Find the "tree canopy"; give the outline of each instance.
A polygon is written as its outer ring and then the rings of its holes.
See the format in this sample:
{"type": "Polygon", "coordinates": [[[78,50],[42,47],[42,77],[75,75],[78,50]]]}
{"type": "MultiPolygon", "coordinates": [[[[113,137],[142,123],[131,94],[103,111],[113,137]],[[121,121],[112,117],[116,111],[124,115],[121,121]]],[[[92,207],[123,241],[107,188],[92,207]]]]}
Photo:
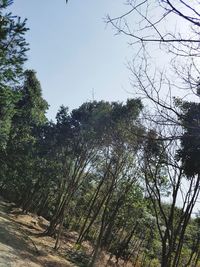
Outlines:
{"type": "MultiPolygon", "coordinates": [[[[42,94],[42,88],[34,70],[24,70],[24,64],[28,47],[24,35],[27,31],[26,21],[6,12],[6,8],[14,1],[2,0],[0,4],[0,194],[21,208],[22,213],[32,212],[47,219],[49,224],[41,235],[55,237],[55,250],[59,249],[67,233],[76,232],[76,244],[72,251],[78,255],[85,253],[83,245],[85,241],[91,242],[93,249],[85,259],[85,266],[99,266],[99,258],[106,252],[108,256],[107,265],[128,263],[132,266],[156,267],[200,266],[199,215],[193,217],[193,210],[199,198],[200,186],[199,149],[200,145],[199,130],[200,107],[198,103],[171,96],[172,84],[161,73],[159,83],[151,77],[148,67],[147,58],[143,58],[145,68],[131,68],[134,78],[134,86],[138,88],[141,98],[134,96],[125,102],[115,101],[88,101],[72,110],[61,104],[54,121],[47,119],[46,112],[49,106],[42,94]],[[163,84],[168,86],[167,96],[163,99],[159,93],[163,84]],[[146,98],[151,104],[151,109],[146,104],[146,98]]],[[[132,33],[127,33],[128,23],[124,29],[120,23],[124,17],[139,11],[139,6],[148,7],[149,1],[144,1],[127,1],[132,10],[118,18],[108,19],[118,30],[142,42],[154,41],[164,43],[180,42],[182,47],[190,41],[193,50],[196,39],[179,39],[175,36],[164,35],[157,31],[157,26],[161,20],[173,13],[197,27],[199,26],[199,14],[195,8],[183,1],[155,1],[165,11],[160,20],[151,23],[147,14],[139,13],[145,24],[145,29],[151,28],[159,35],[159,39],[147,40],[132,33]],[[176,4],[186,9],[181,11],[176,4]]],[[[191,84],[191,80],[185,79],[184,82],[191,84]]]]}

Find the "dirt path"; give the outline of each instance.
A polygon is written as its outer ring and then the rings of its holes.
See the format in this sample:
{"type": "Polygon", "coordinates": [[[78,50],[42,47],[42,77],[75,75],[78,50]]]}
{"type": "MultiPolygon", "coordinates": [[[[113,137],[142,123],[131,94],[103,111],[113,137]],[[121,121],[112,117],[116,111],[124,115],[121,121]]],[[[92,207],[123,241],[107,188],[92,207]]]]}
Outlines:
{"type": "MultiPolygon", "coordinates": [[[[32,227],[29,222],[24,223],[20,222],[20,217],[7,213],[11,205],[0,199],[0,267],[39,267],[43,266],[50,267],[70,267],[75,266],[62,257],[56,254],[52,249],[53,243],[54,241],[50,238],[38,238],[34,237],[33,232],[39,232],[37,228],[32,227]]],[[[27,216],[31,221],[31,216],[27,216]]]]}
{"type": "MultiPolygon", "coordinates": [[[[43,236],[39,235],[45,230],[49,223],[49,222],[42,217],[30,213],[28,214],[23,214],[19,208],[14,208],[12,204],[6,202],[0,196],[0,267],[87,267],[90,260],[93,249],[92,244],[88,241],[84,241],[79,249],[77,249],[76,241],[78,236],[78,232],[69,232],[67,231],[62,234],[61,245],[57,253],[53,248],[55,244],[55,239],[47,236],[43,236]]],[[[96,264],[97,267],[110,266],[118,266],[111,262],[108,266],[109,255],[102,253],[102,256],[96,264]]]]}
{"type": "Polygon", "coordinates": [[[0,266],[3,267],[16,266],[39,266],[38,264],[33,262],[29,265],[30,262],[28,258],[24,257],[25,256],[24,254],[34,255],[35,251],[34,250],[27,241],[24,236],[19,230],[17,226],[6,213],[8,206],[8,204],[7,204],[1,200],[0,203],[0,266]],[[23,261],[23,265],[22,264],[22,259],[23,261]]]}

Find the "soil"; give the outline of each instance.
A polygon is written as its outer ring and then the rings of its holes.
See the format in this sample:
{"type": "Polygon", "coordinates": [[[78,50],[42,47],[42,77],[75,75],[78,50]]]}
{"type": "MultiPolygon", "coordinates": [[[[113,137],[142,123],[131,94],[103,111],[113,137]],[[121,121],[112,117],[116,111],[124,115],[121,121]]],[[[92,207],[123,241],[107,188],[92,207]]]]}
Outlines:
{"type": "Polygon", "coordinates": [[[12,204],[8,203],[1,199],[0,200],[0,267],[39,267],[43,266],[48,267],[73,267],[78,266],[67,260],[63,255],[59,253],[54,251],[53,248],[55,241],[52,237],[37,237],[43,231],[45,226],[48,222],[44,218],[33,215],[23,215],[19,209],[12,209],[12,204]]]}
{"type": "MultiPolygon", "coordinates": [[[[93,249],[92,244],[88,241],[84,241],[80,247],[75,244],[78,236],[77,232],[71,232],[65,231],[62,236],[59,249],[58,251],[54,251],[55,239],[48,236],[42,236],[41,233],[43,233],[49,224],[47,220],[42,217],[31,213],[23,214],[21,209],[15,207],[14,203],[9,203],[0,197],[0,267],[87,267],[90,260],[93,249]]],[[[101,267],[105,266],[110,267],[123,266],[122,262],[117,265],[114,260],[108,262],[109,256],[106,252],[102,252],[95,267],[101,267]]],[[[127,266],[133,266],[128,264],[127,266]]]]}

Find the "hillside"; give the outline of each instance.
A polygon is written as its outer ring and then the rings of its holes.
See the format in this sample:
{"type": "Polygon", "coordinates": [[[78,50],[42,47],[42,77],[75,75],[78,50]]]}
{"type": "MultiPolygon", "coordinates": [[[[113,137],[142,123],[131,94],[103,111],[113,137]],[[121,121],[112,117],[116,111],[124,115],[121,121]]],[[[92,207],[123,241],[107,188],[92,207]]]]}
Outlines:
{"type": "Polygon", "coordinates": [[[48,237],[40,238],[37,237],[37,234],[41,232],[42,226],[45,222],[44,218],[39,218],[35,216],[27,215],[20,215],[19,210],[11,209],[12,206],[1,199],[0,202],[0,249],[1,253],[0,258],[0,266],[3,267],[14,266],[35,267],[44,266],[53,267],[76,266],[71,263],[56,253],[52,249],[53,243],[53,239],[48,237]]]}
{"type": "MultiPolygon", "coordinates": [[[[22,214],[21,210],[15,207],[1,198],[0,199],[0,267],[52,267],[86,267],[90,256],[86,257],[91,253],[92,246],[88,242],[84,242],[82,249],[76,250],[75,241],[77,237],[77,232],[72,232],[68,234],[64,233],[64,236],[62,240],[62,245],[57,253],[53,248],[55,243],[55,239],[47,236],[41,238],[40,234],[44,231],[49,222],[42,217],[39,217],[33,214],[22,214]]],[[[107,265],[108,255],[103,254],[99,263],[95,266],[116,266],[113,262],[107,265]]]]}

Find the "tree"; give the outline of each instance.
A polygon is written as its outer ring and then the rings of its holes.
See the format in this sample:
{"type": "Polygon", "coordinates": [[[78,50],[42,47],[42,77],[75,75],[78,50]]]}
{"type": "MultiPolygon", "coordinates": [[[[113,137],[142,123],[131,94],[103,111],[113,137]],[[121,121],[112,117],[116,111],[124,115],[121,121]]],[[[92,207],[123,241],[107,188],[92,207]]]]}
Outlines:
{"type": "MultiPolygon", "coordinates": [[[[199,83],[198,56],[199,58],[199,28],[200,16],[197,8],[200,1],[189,2],[180,0],[174,1],[167,0],[159,1],[146,1],[128,1],[129,10],[125,13],[115,18],[107,17],[107,21],[112,24],[119,34],[121,33],[130,38],[132,45],[140,44],[137,56],[129,66],[132,76],[132,84],[134,88],[149,106],[149,110],[144,115],[144,121],[147,129],[155,129],[157,136],[151,136],[149,140],[156,145],[161,144],[162,148],[158,157],[155,158],[149,155],[150,149],[143,150],[147,152],[146,160],[141,161],[144,165],[143,172],[144,170],[146,188],[154,209],[155,215],[157,219],[157,225],[162,243],[162,249],[161,266],[178,266],[182,252],[186,230],[190,220],[191,214],[199,195],[199,175],[198,162],[199,154],[198,150],[199,144],[199,125],[198,121],[199,115],[199,106],[196,102],[191,103],[188,94],[198,95],[199,83]],[[164,71],[158,70],[156,62],[152,60],[152,49],[159,48],[159,56],[167,56],[171,65],[164,71]],[[165,195],[168,190],[171,199],[169,212],[163,209],[163,202],[167,195],[165,195]],[[182,214],[179,219],[174,215],[180,194],[182,196],[181,207],[182,214]],[[185,189],[181,188],[183,183],[188,184],[185,189]],[[162,158],[164,154],[168,155],[166,159],[162,158]],[[175,21],[174,25],[169,24],[171,21],[175,21]],[[133,24],[132,16],[136,16],[133,24]],[[185,30],[188,25],[189,31],[185,30]],[[154,158],[155,162],[151,163],[154,158]],[[184,92],[184,95],[179,92],[184,92]],[[177,94],[180,94],[178,99],[177,94]]],[[[148,141],[149,136],[145,137],[148,141]]]]}
{"type": "MultiPolygon", "coordinates": [[[[116,30],[118,34],[122,34],[129,38],[129,43],[136,48],[136,53],[133,61],[129,65],[131,72],[140,76],[140,80],[144,82],[146,80],[145,86],[157,83],[155,94],[159,94],[160,102],[163,94],[163,105],[165,105],[166,100],[172,103],[169,96],[179,96],[183,98],[187,98],[192,95],[198,95],[199,81],[199,69],[198,65],[199,51],[199,37],[200,15],[198,9],[199,1],[197,0],[191,2],[180,0],[158,0],[154,1],[148,0],[131,0],[127,2],[128,11],[114,18],[108,15],[107,20],[116,30]],[[157,58],[163,58],[164,65],[157,58]]],[[[147,88],[146,92],[151,93],[147,88]]],[[[133,84],[135,88],[135,80],[133,84]]],[[[151,94],[147,95],[147,99],[151,94]]]]}
{"type": "MultiPolygon", "coordinates": [[[[143,170],[145,177],[145,181],[147,193],[152,203],[162,244],[161,266],[179,266],[181,258],[181,252],[182,252],[185,239],[187,227],[190,221],[192,211],[199,195],[199,189],[200,181],[199,177],[195,177],[191,176],[187,178],[184,173],[183,165],[182,167],[177,158],[176,149],[174,150],[175,143],[173,141],[166,141],[161,143],[160,150],[154,150],[147,148],[145,155],[143,170]],[[188,179],[187,184],[187,188],[183,189],[182,184],[188,179]],[[164,205],[164,198],[169,198],[168,202],[168,206],[164,205]],[[182,197],[180,202],[180,193],[182,197]]],[[[154,141],[154,146],[158,143],[154,141]]],[[[148,142],[152,143],[151,138],[148,142]]]]}
{"type": "Polygon", "coordinates": [[[13,2],[9,0],[2,0],[0,3],[0,68],[0,149],[4,149],[6,145],[9,133],[11,126],[11,119],[15,112],[15,104],[19,97],[15,90],[12,90],[20,80],[22,76],[23,70],[23,64],[26,59],[26,53],[28,49],[28,45],[25,40],[24,35],[28,29],[26,27],[26,20],[22,21],[18,16],[14,16],[10,13],[5,13],[5,9],[9,7],[13,2]]]}
{"type": "Polygon", "coordinates": [[[58,243],[65,217],[66,212],[70,207],[69,205],[80,185],[86,178],[92,165],[96,158],[96,150],[98,146],[98,141],[96,137],[97,134],[91,124],[90,124],[93,113],[89,112],[89,108],[93,109],[93,105],[87,104],[83,105],[78,109],[72,111],[71,116],[65,107],[61,107],[57,115],[56,133],[56,140],[54,153],[56,153],[56,160],[60,166],[58,180],[58,187],[59,193],[57,197],[55,210],[49,226],[45,233],[49,235],[54,235],[58,224],[60,228],[57,238],[55,248],[58,248],[58,243]]]}
{"type": "Polygon", "coordinates": [[[14,16],[10,13],[5,13],[4,10],[10,6],[14,2],[10,0],[2,0],[0,3],[0,60],[1,64],[0,71],[0,88],[5,87],[5,85],[12,85],[13,82],[19,81],[19,78],[23,71],[23,64],[26,60],[26,53],[28,49],[28,45],[25,40],[24,35],[27,32],[28,28],[26,28],[26,20],[21,21],[20,17],[14,16]]]}
{"type": "MultiPolygon", "coordinates": [[[[36,168],[36,163],[38,159],[37,140],[39,135],[38,131],[42,125],[44,125],[47,121],[45,114],[49,104],[42,98],[40,84],[36,77],[35,71],[26,71],[24,75],[24,84],[19,90],[21,97],[17,102],[15,107],[16,111],[12,119],[11,129],[6,150],[6,161],[9,174],[6,179],[10,179],[11,184],[13,185],[13,179],[15,182],[15,186],[14,191],[9,189],[10,193],[12,192],[12,198],[23,206],[24,206],[27,200],[31,195],[33,188],[33,184],[37,181],[36,168]]],[[[6,185],[9,186],[8,180],[6,185]]]]}
{"type": "Polygon", "coordinates": [[[199,0],[188,3],[182,0],[177,0],[173,1],[169,0],[158,0],[154,1],[146,0],[131,0],[126,2],[129,10],[125,13],[117,17],[113,18],[108,15],[107,18],[107,22],[112,24],[119,34],[122,33],[134,40],[132,43],[136,42],[142,45],[146,43],[163,44],[167,44],[170,51],[175,53],[178,55],[197,55],[198,51],[199,38],[198,37],[198,29],[200,25],[200,15],[198,9],[199,0]],[[184,24],[186,28],[189,24],[191,27],[191,34],[188,35],[187,31],[174,30],[175,24],[172,29],[163,27],[169,21],[175,19],[179,26],[184,24]],[[132,28],[130,20],[131,16],[139,18],[132,28]]]}
{"type": "Polygon", "coordinates": [[[11,127],[12,116],[13,117],[15,113],[15,106],[17,102],[20,98],[20,94],[17,91],[13,90],[12,91],[9,87],[5,87],[0,89],[0,150],[1,152],[0,153],[4,153],[7,143],[8,140],[11,127]]]}
{"type": "Polygon", "coordinates": [[[186,175],[191,176],[195,175],[200,173],[199,163],[198,165],[200,154],[199,155],[200,137],[199,132],[200,126],[199,122],[200,114],[200,105],[199,103],[189,102],[179,102],[180,106],[183,112],[181,120],[184,128],[184,133],[182,137],[181,138],[181,148],[179,151],[179,156],[182,161],[186,175]]]}

